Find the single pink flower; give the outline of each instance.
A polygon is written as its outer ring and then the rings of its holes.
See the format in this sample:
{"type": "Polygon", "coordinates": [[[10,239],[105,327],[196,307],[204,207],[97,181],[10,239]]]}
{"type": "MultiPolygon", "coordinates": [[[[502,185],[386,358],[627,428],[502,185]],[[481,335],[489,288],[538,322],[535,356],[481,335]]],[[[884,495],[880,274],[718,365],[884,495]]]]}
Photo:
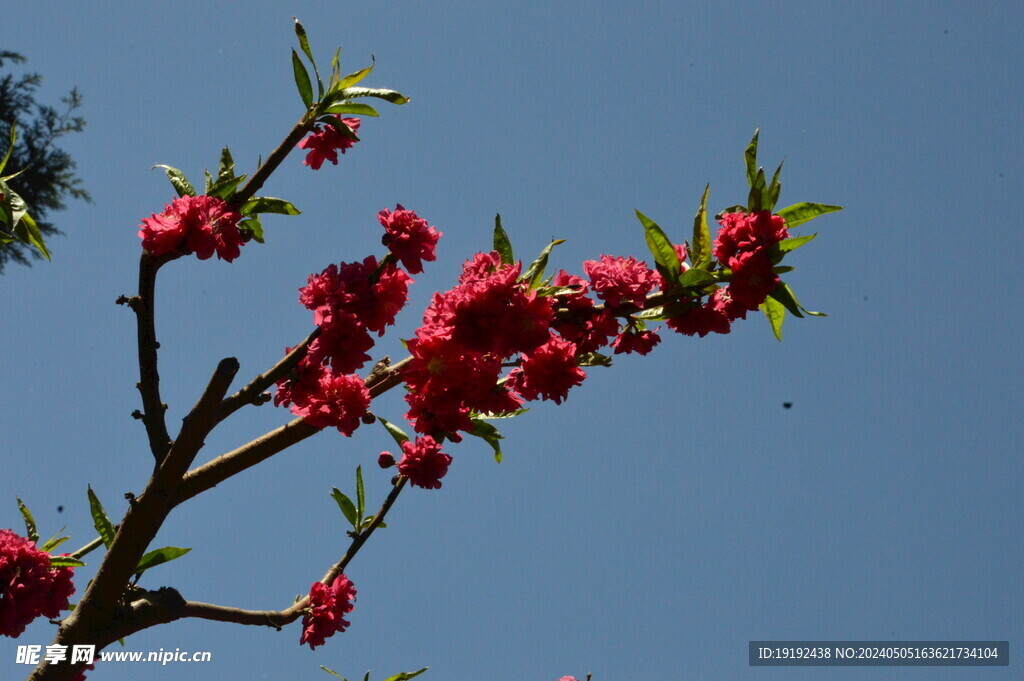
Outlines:
{"type": "Polygon", "coordinates": [[[405,267],[411,275],[423,272],[422,261],[434,261],[436,257],[436,245],[443,233],[438,231],[413,211],[406,209],[399,203],[394,212],[386,208],[379,212],[378,218],[386,233],[383,238],[384,244],[405,267]]]}
{"type": "Polygon", "coordinates": [[[611,307],[617,307],[627,303],[643,308],[646,296],[660,280],[657,273],[648,268],[645,262],[639,261],[632,257],[626,258],[606,255],[602,255],[600,261],[585,261],[583,267],[595,293],[611,307]]]}
{"type": "Polygon", "coordinates": [[[648,354],[660,341],[660,337],[655,330],[632,331],[628,330],[618,335],[612,344],[615,354],[630,353],[636,353],[642,355],[648,354]]]}
{"type": "Polygon", "coordinates": [[[215,252],[220,259],[230,262],[240,255],[240,248],[243,242],[237,225],[242,216],[220,198],[208,196],[190,196],[186,195],[173,200],[171,204],[166,205],[163,213],[142,220],[139,236],[143,241],[143,247],[151,256],[158,256],[178,250],[183,245],[200,259],[209,259],[215,252]]]}
{"type": "Polygon", "coordinates": [[[313,583],[309,593],[309,603],[302,624],[303,629],[299,644],[309,644],[311,649],[324,644],[325,639],[345,630],[351,624],[342,617],[354,609],[353,603],[357,593],[351,581],[342,573],[328,587],[319,582],[313,583]]]}
{"type": "Polygon", "coordinates": [[[68,608],[70,597],[75,591],[72,581],[73,568],[50,568],[50,554],[37,549],[34,542],[11,531],[5,529],[0,531],[0,634],[14,638],[18,637],[32,620],[40,616],[59,618],[60,611],[68,608]]]}
{"type": "Polygon", "coordinates": [[[577,350],[575,344],[552,334],[548,342],[532,351],[522,353],[522,365],[510,372],[507,384],[527,400],[541,398],[551,400],[559,405],[567,396],[568,392],[573,386],[580,385],[586,376],[585,372],[577,366],[575,355],[577,350]]]}
{"type": "Polygon", "coordinates": [[[329,160],[332,164],[337,165],[338,161],[337,151],[344,153],[356,143],[357,139],[353,139],[361,124],[360,119],[335,116],[340,124],[347,126],[354,133],[351,137],[345,135],[330,125],[318,125],[314,132],[298,143],[298,148],[309,150],[303,163],[315,170],[319,170],[325,160],[329,160]]]}
{"type": "Polygon", "coordinates": [[[400,474],[407,477],[412,485],[427,489],[433,489],[442,487],[441,479],[447,474],[452,457],[441,451],[441,445],[428,435],[421,437],[417,437],[415,441],[407,441],[402,444],[403,455],[397,464],[400,474]]]}
{"type": "Polygon", "coordinates": [[[766,248],[788,237],[788,230],[783,218],[766,210],[751,214],[741,212],[723,214],[719,220],[721,227],[716,238],[713,251],[716,258],[724,264],[738,253],[766,248]]]}

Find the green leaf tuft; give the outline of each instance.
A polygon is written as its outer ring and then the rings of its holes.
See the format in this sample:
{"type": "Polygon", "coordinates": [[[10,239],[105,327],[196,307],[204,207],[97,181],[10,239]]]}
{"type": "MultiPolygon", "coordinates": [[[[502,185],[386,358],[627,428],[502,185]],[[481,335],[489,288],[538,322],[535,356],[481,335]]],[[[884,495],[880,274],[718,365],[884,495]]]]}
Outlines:
{"type": "Polygon", "coordinates": [[[100,501],[89,485],[87,491],[90,504],[90,510],[93,520],[95,529],[103,540],[105,546],[109,549],[115,534],[115,530],[100,501]]]}
{"type": "Polygon", "coordinates": [[[136,577],[140,576],[147,570],[154,567],[174,560],[186,554],[192,550],[191,548],[184,548],[167,546],[146,553],[140,560],[136,567],[135,572],[136,577]]]}
{"type": "Polygon", "coordinates": [[[35,521],[31,513],[27,507],[19,497],[16,497],[18,508],[23,518],[26,529],[26,537],[33,542],[38,542],[39,538],[35,521]]]}
{"type": "Polygon", "coordinates": [[[777,214],[785,219],[787,226],[791,229],[811,220],[820,215],[831,212],[842,210],[842,206],[837,206],[807,202],[802,202],[779,210],[777,214]]]}
{"type": "Polygon", "coordinates": [[[498,252],[502,263],[507,264],[512,264],[515,262],[511,243],[507,234],[502,226],[500,213],[495,215],[495,225],[493,235],[493,249],[498,252]]]}

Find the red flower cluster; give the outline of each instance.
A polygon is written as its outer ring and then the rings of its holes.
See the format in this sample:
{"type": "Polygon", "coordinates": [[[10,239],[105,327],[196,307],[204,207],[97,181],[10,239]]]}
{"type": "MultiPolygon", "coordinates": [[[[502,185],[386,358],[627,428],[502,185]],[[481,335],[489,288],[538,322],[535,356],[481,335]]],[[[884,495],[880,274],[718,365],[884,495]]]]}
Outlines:
{"type": "Polygon", "coordinates": [[[385,209],[379,212],[378,219],[386,232],[382,242],[412,275],[423,272],[422,261],[434,261],[437,242],[443,233],[438,231],[424,219],[418,217],[414,211],[404,209],[401,204],[397,204],[395,212],[385,209]]]}
{"type": "Polygon", "coordinates": [[[600,261],[585,261],[583,267],[585,272],[590,281],[597,296],[606,302],[611,307],[618,307],[624,304],[631,304],[639,307],[643,307],[646,296],[660,280],[657,273],[648,268],[645,262],[639,261],[632,257],[625,258],[616,256],[602,255],[600,261]]]}
{"type": "Polygon", "coordinates": [[[70,597],[75,591],[72,581],[73,568],[50,568],[50,554],[37,549],[34,542],[5,529],[0,531],[0,634],[14,638],[19,636],[30,622],[40,615],[52,618],[59,617],[60,611],[68,607],[70,597]]]}
{"type": "MultiPolygon", "coordinates": [[[[402,443],[403,456],[397,464],[400,474],[407,477],[412,485],[427,489],[433,489],[442,487],[441,480],[447,473],[452,457],[441,451],[441,446],[433,437],[429,436],[417,437],[415,442],[409,441],[402,443]]],[[[387,452],[382,452],[378,461],[389,464],[394,462],[393,456],[387,452]]]]}
{"type": "Polygon", "coordinates": [[[337,165],[338,161],[337,151],[344,153],[358,141],[356,135],[361,123],[360,119],[335,117],[338,125],[344,125],[351,131],[352,135],[346,135],[338,130],[334,125],[318,125],[314,132],[298,143],[298,148],[309,150],[303,163],[315,170],[319,170],[325,160],[329,160],[332,164],[337,165]]]}
{"type": "Polygon", "coordinates": [[[159,215],[154,214],[142,220],[139,234],[144,249],[153,257],[176,251],[184,246],[189,252],[194,252],[199,259],[209,259],[216,251],[217,257],[229,262],[238,257],[243,241],[237,225],[242,216],[220,198],[208,196],[185,196],[176,199],[159,215]]]}
{"type": "Polygon", "coordinates": [[[299,645],[308,643],[311,649],[324,644],[326,639],[337,632],[342,632],[351,624],[342,617],[354,609],[353,601],[356,597],[356,589],[346,575],[342,574],[336,577],[329,587],[319,582],[313,583],[310,589],[308,611],[302,622],[303,629],[299,645]]]}
{"type": "Polygon", "coordinates": [[[525,281],[520,281],[521,264],[504,264],[496,252],[478,254],[464,265],[458,286],[443,294],[436,294],[424,317],[424,324],[408,344],[413,359],[402,374],[410,390],[406,398],[410,406],[407,416],[418,432],[430,435],[445,435],[454,441],[462,439],[456,431],[472,429],[470,412],[501,413],[517,410],[524,399],[546,398],[561,401],[572,386],[580,383],[584,374],[576,365],[577,345],[570,341],[553,335],[554,309],[552,298],[538,295],[525,281]],[[507,386],[500,383],[503,360],[523,352],[524,366],[507,386]]]}
{"type": "Polygon", "coordinates": [[[729,333],[732,321],[738,318],[745,318],[746,312],[757,309],[779,282],[778,276],[774,273],[769,251],[771,246],[788,237],[788,231],[783,218],[768,211],[754,213],[730,213],[722,215],[720,222],[722,226],[714,243],[714,256],[733,272],[728,288],[717,290],[704,305],[696,305],[668,321],[669,327],[683,334],[704,336],[708,333],[729,333]]]}
{"type": "Polygon", "coordinates": [[[308,424],[317,428],[334,427],[348,437],[359,425],[370,405],[371,397],[363,379],[355,374],[340,375],[332,372],[325,365],[303,361],[299,366],[296,379],[280,381],[273,402],[278,406],[291,406],[292,413],[305,419],[308,424]]]}

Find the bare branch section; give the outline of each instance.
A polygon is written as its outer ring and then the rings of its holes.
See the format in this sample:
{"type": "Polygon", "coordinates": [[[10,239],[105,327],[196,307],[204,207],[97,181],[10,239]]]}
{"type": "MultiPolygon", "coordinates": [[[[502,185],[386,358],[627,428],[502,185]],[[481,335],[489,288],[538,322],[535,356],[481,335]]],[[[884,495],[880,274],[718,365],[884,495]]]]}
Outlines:
{"type": "Polygon", "coordinates": [[[315,126],[315,118],[307,111],[282,142],[256,171],[243,187],[236,192],[230,201],[237,207],[251,199],[288,155],[302,139],[315,126]]]}
{"type": "Polygon", "coordinates": [[[138,386],[143,402],[142,420],[146,428],[151,451],[158,466],[170,449],[171,443],[165,420],[165,407],[160,396],[157,356],[158,343],[156,339],[154,310],[155,304],[155,282],[158,268],[175,257],[170,255],[154,258],[144,251],[140,257],[138,297],[128,301],[137,318],[137,339],[140,380],[138,386]]]}

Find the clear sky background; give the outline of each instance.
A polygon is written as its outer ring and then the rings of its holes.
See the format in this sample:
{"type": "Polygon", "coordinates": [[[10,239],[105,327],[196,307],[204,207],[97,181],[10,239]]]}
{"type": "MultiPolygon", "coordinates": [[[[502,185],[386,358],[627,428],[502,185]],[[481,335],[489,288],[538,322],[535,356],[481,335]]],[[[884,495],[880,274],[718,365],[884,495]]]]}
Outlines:
{"type": "MultiPolygon", "coordinates": [[[[127,649],[212,650],[214,662],[195,666],[109,665],[90,679],[325,679],[320,663],[354,679],[370,668],[375,679],[429,665],[434,681],[548,681],[593,671],[595,681],[667,679],[1020,679],[1024,618],[1021,602],[1021,264],[1022,7],[1014,2],[527,2],[49,2],[7,3],[0,18],[0,48],[22,52],[45,78],[44,102],[79,86],[89,127],[65,141],[94,200],[53,216],[67,236],[52,240],[53,262],[9,269],[0,279],[0,375],[5,397],[0,417],[0,527],[22,528],[14,495],[29,503],[45,536],[66,525],[76,547],[92,539],[85,484],[119,517],[125,491],[141,492],[151,465],[143,427],[128,415],[138,406],[134,316],[114,299],[135,292],[139,222],[174,196],[155,162],[177,166],[198,182],[227,143],[243,169],[273,149],[302,113],[289,66],[293,15],[303,19],[324,68],[339,43],[346,73],[378,60],[366,84],[402,90],[413,102],[363,122],[362,141],[335,166],[313,173],[292,155],[264,192],[292,200],[305,214],[266,219],[267,245],[249,244],[234,264],[183,258],[160,273],[157,305],[163,387],[172,426],[190,408],[220,357],[238,356],[242,381],[269,366],[313,327],[296,294],[312,271],[381,251],[376,211],[403,202],[444,232],[438,259],[415,283],[410,307],[377,349],[398,359],[432,292],[452,287],[464,258],[489,247],[494,214],[500,211],[519,258],[532,259],[551,237],[565,238],[552,263],[572,271],[601,253],[647,255],[634,208],[644,211],[678,241],[688,237],[702,189],[711,182],[711,211],[745,201],[742,149],[760,126],[762,164],[786,160],[780,206],[807,200],[846,206],[806,226],[820,237],[786,260],[798,269],[786,277],[808,308],[828,311],[828,319],[788,320],[781,345],[758,314],[726,336],[693,339],[668,333],[653,355],[594,370],[561,408],[546,402],[504,426],[506,459],[498,466],[480,440],[450,447],[455,460],[441,491],[409,490],[348,571],[360,593],[351,628],[314,652],[298,647],[299,625],[274,630],[200,621],[179,622],[131,637],[127,649]],[[754,639],[1010,640],[1010,668],[767,669],[747,667],[747,641],[754,639]]],[[[375,425],[346,438],[328,431],[205,494],[171,515],[156,544],[194,547],[191,555],[147,574],[143,586],[174,585],[188,598],[256,609],[284,608],[344,552],[344,522],[328,493],[333,485],[352,491],[355,466],[363,464],[371,504],[385,496],[390,476],[373,465],[391,439],[375,425]]],[[[247,408],[210,437],[199,459],[209,459],[291,419],[286,410],[247,408]]],[[[17,643],[49,644],[54,628],[40,621],[17,640],[0,640],[0,679],[19,679],[30,671],[13,663],[17,643]]],[[[376,412],[398,420],[405,407],[397,393],[373,405],[376,412]]]]}

